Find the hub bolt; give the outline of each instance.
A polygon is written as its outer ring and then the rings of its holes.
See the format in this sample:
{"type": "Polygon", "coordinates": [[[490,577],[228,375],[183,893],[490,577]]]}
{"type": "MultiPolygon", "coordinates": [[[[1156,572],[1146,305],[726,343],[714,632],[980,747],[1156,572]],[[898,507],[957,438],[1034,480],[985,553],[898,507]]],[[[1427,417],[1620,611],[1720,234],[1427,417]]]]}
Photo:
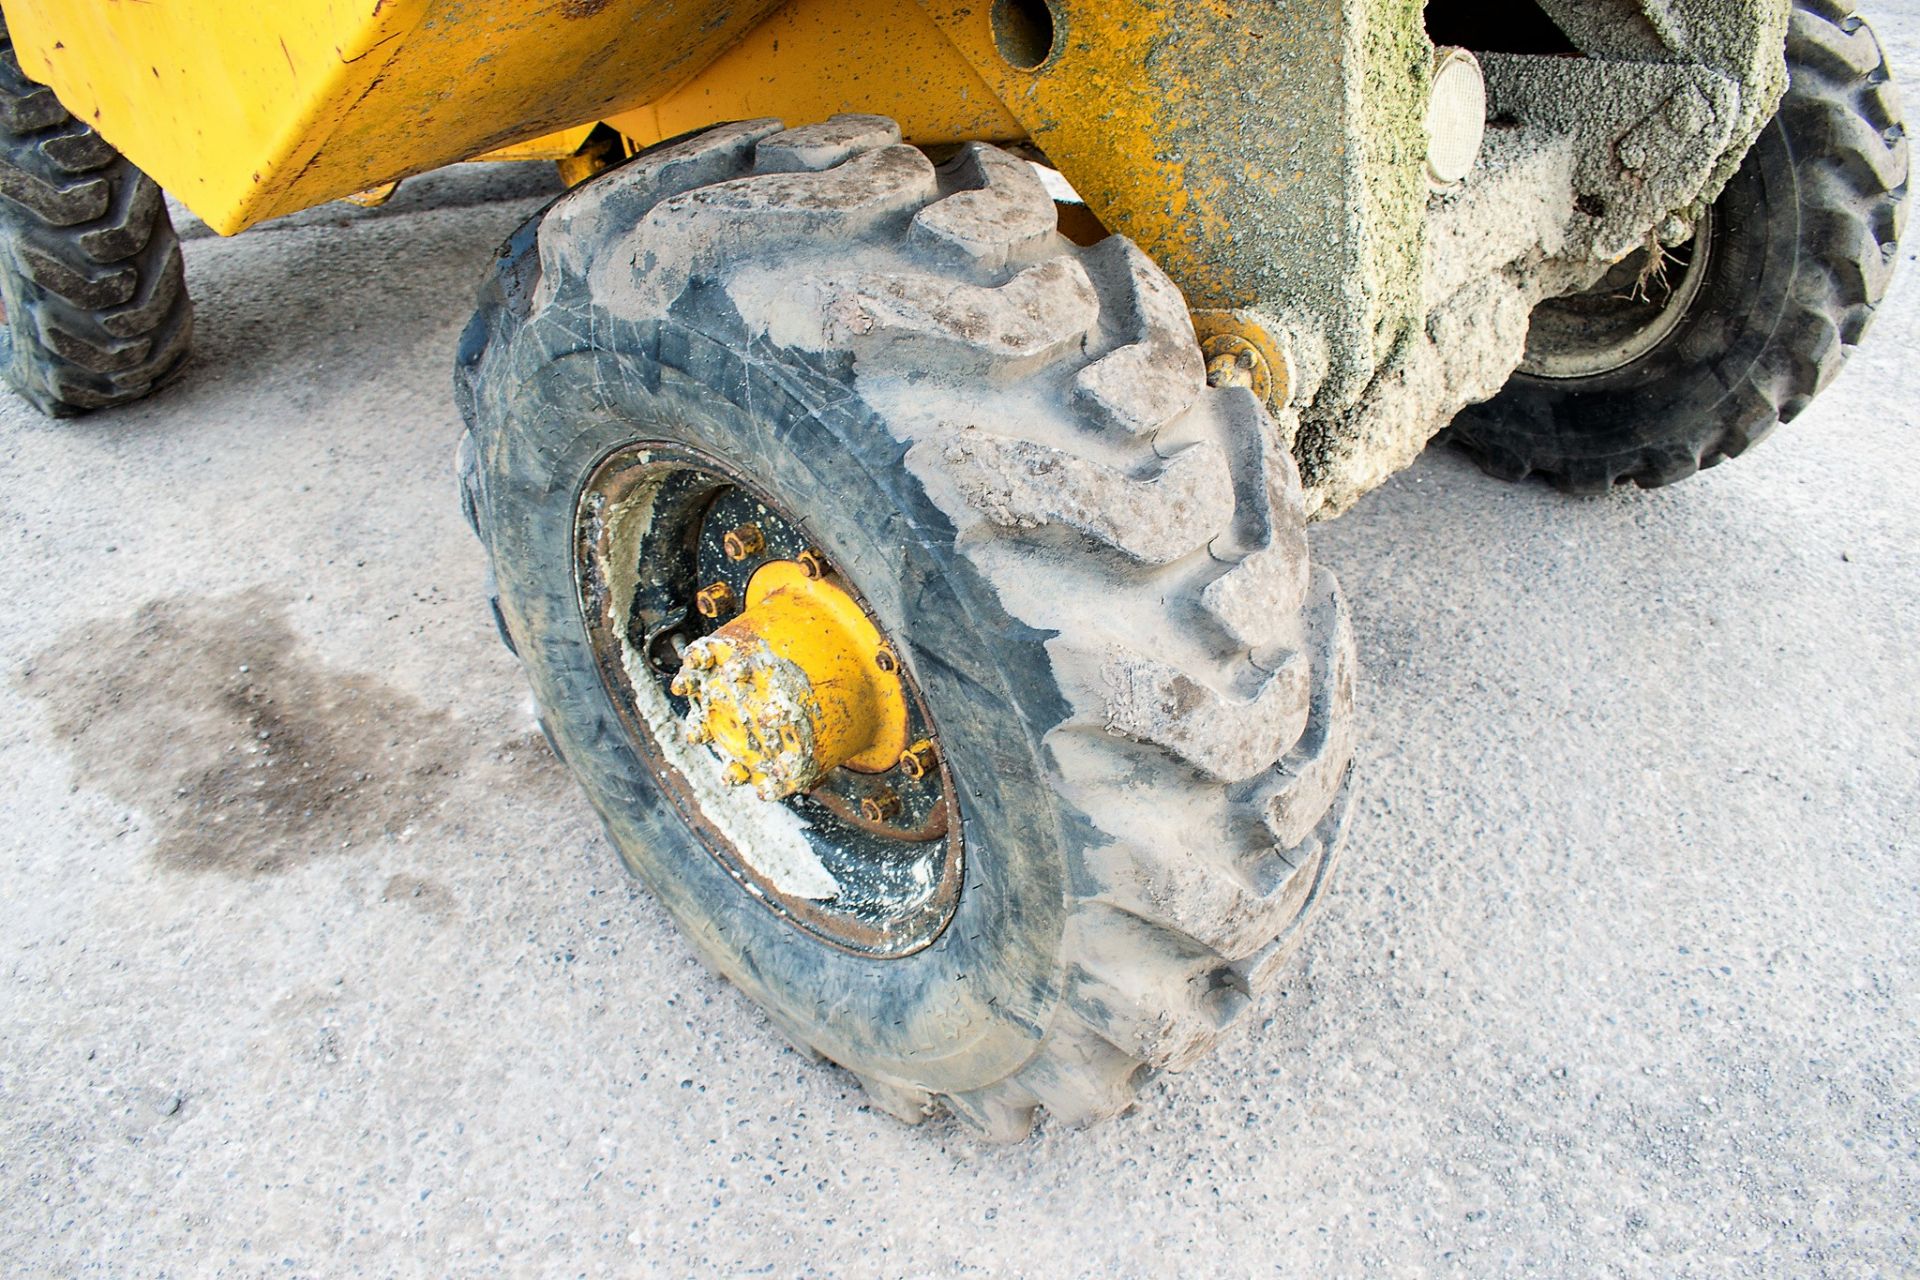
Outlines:
{"type": "Polygon", "coordinates": [[[801,551],[796,559],[806,577],[813,580],[823,579],[829,571],[827,563],[816,551],[809,549],[801,551]]]}
{"type": "Polygon", "coordinates": [[[898,794],[890,788],[884,788],[861,800],[860,811],[862,818],[871,823],[880,823],[885,822],[899,815],[902,809],[902,801],[898,794]]]}
{"type": "Polygon", "coordinates": [[[739,526],[725,534],[722,541],[723,552],[730,561],[742,562],[764,551],[766,546],[764,534],[758,525],[750,523],[739,526]]]}
{"type": "Polygon", "coordinates": [[[896,656],[891,649],[883,648],[875,654],[875,666],[884,673],[891,673],[895,671],[898,665],[896,656]]]}
{"type": "Polygon", "coordinates": [[[907,778],[918,782],[932,776],[938,771],[938,756],[936,747],[931,740],[921,740],[909,747],[900,759],[900,768],[907,778]]]}
{"type": "Polygon", "coordinates": [[[732,586],[724,582],[716,582],[698,591],[695,602],[697,611],[703,618],[716,619],[735,611],[736,599],[732,586]]]}
{"type": "Polygon", "coordinates": [[[727,785],[736,787],[744,785],[752,780],[752,771],[745,765],[736,761],[728,763],[723,772],[723,780],[727,785]]]}

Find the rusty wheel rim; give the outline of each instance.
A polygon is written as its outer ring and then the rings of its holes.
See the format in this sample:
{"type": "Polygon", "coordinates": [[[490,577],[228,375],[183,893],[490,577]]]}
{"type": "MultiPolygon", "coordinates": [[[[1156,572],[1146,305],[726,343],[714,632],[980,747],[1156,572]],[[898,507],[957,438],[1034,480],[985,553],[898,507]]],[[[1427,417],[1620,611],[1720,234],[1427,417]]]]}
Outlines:
{"type": "MultiPolygon", "coordinates": [[[[625,446],[600,461],[575,505],[575,578],[580,609],[604,685],[618,710],[625,735],[696,839],[746,894],[803,932],[846,951],[881,958],[905,957],[932,944],[953,919],[962,886],[963,842],[954,784],[930,713],[906,662],[897,673],[906,690],[914,749],[884,772],[836,768],[814,789],[774,801],[727,782],[722,757],[687,735],[693,704],[674,688],[687,647],[711,635],[727,622],[726,612],[704,617],[701,603],[744,596],[753,572],[774,560],[792,560],[833,578],[873,618],[855,583],[846,580],[797,519],[736,469],[712,455],[677,444],[646,442],[625,446]]],[[[893,654],[904,652],[875,620],[893,654]]]]}
{"type": "Polygon", "coordinates": [[[1670,249],[1662,246],[1640,250],[1617,264],[1600,282],[1587,290],[1542,302],[1533,312],[1526,353],[1519,372],[1550,381],[1597,377],[1627,367],[1648,355],[1680,330],[1709,277],[1715,223],[1711,208],[1702,213],[1689,240],[1670,249]]]}

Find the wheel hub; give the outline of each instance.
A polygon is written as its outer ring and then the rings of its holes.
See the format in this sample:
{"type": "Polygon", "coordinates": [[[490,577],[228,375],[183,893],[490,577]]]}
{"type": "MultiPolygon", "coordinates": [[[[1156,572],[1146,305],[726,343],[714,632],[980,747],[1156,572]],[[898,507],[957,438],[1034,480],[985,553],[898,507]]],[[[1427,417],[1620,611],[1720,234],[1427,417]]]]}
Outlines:
{"type": "Polygon", "coordinates": [[[780,560],[761,565],[749,582],[745,610],[710,635],[689,643],[670,689],[692,705],[687,717],[689,741],[707,746],[726,763],[725,780],[733,786],[751,785],[763,800],[774,801],[814,789],[838,766],[875,774],[895,767],[909,746],[909,713],[896,659],[857,601],[825,576],[813,576],[799,560],[780,560]]]}

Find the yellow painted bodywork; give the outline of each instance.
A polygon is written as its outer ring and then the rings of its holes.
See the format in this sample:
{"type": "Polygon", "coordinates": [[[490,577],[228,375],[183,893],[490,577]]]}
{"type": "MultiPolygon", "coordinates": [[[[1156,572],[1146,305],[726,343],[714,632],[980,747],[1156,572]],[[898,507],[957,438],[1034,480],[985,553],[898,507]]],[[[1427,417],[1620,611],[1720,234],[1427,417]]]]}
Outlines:
{"type": "MultiPolygon", "coordinates": [[[[1126,231],[1158,258],[1192,259],[1189,247],[1223,239],[1228,232],[1206,190],[1197,188],[1186,150],[1160,143],[1203,121],[1208,111],[1203,96],[1218,89],[1220,77],[1177,79],[1171,84],[1147,71],[1155,51],[1172,43],[1206,38],[1207,27],[1199,15],[1219,5],[1136,0],[1124,4],[1090,0],[1063,7],[1064,39],[1052,58],[1028,71],[1011,65],[998,51],[992,26],[993,4],[980,0],[921,0],[922,8],[1014,114],[1096,214],[1112,229],[1126,231]]],[[[1231,283],[1221,281],[1208,297],[1189,299],[1196,305],[1235,305],[1241,301],[1231,283]]],[[[1193,51],[1218,69],[1232,62],[1235,50],[1227,47],[1193,51]]]]}
{"type": "Polygon", "coordinates": [[[794,125],[816,122],[840,112],[872,113],[894,118],[907,141],[926,146],[971,140],[1008,141],[1026,137],[1026,129],[921,9],[906,0],[791,0],[685,84],[645,106],[609,117],[608,123],[642,147],[720,121],[775,117],[794,125]]]}
{"type": "Polygon", "coordinates": [[[595,120],[659,97],[692,77],[777,7],[778,0],[178,0],[154,4],[89,0],[6,0],[8,25],[25,73],[54,87],[63,102],[221,233],[402,177],[595,120]]]}
{"type": "Polygon", "coordinates": [[[54,87],[64,103],[221,233],[469,158],[559,160],[575,154],[596,121],[609,120],[639,146],[719,121],[773,114],[798,125],[849,109],[892,114],[918,142],[1018,139],[1024,129],[922,11],[904,0],[648,0],[219,0],[101,3],[96,0],[5,0],[9,28],[25,73],[54,87]]]}
{"type": "Polygon", "coordinates": [[[1420,121],[1432,51],[1419,27],[1420,0],[1314,0],[1310,6],[1248,6],[1235,0],[1047,0],[1055,37],[1023,70],[996,39],[995,12],[1031,12],[985,0],[261,0],[4,0],[21,67],[221,234],[357,192],[376,200],[391,181],[469,158],[558,160],[569,183],[586,178],[632,149],[722,121],[773,116],[798,126],[848,110],[893,116],[914,144],[1033,140],[1085,199],[1101,228],[1129,236],[1169,273],[1194,308],[1237,315],[1249,330],[1296,315],[1354,357],[1340,365],[1342,394],[1358,389],[1416,318],[1422,184],[1420,121]],[[605,121],[624,143],[595,146],[592,127],[605,121]]]}
{"type": "Polygon", "coordinates": [[[574,156],[586,142],[594,127],[592,122],[491,150],[474,158],[478,160],[492,162],[535,161],[547,160],[560,161],[574,156]]]}

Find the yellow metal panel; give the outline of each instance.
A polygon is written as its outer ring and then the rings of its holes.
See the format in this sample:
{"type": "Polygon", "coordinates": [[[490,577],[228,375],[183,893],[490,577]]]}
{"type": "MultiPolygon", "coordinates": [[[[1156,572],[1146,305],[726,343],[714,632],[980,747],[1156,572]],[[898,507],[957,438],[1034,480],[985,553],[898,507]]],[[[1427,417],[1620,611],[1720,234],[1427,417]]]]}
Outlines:
{"type": "MultiPolygon", "coordinates": [[[[1148,246],[1189,290],[1202,283],[1196,302],[1241,302],[1233,283],[1220,279],[1222,263],[1211,247],[1227,241],[1229,230],[1217,211],[1225,202],[1214,191],[1196,190],[1185,149],[1162,145],[1179,131],[1203,127],[1212,95],[1219,93],[1235,58],[1229,48],[1207,49],[1176,64],[1153,55],[1173,42],[1202,40],[1212,33],[1183,3],[1080,3],[1064,13],[1056,52],[1033,70],[1014,67],[996,45],[992,15],[995,5],[981,0],[918,0],[919,4],[1020,119],[1093,210],[1112,226],[1148,246]],[[1211,77],[1187,72],[1195,65],[1213,70],[1211,77]]],[[[1209,182],[1230,182],[1233,176],[1216,169],[1209,182]]],[[[1197,0],[1201,11],[1224,7],[1206,0],[1197,0]]]]}
{"type": "Polygon", "coordinates": [[[594,125],[590,123],[491,150],[474,158],[488,162],[560,160],[574,156],[592,132],[594,125]]]}
{"type": "Polygon", "coordinates": [[[776,7],[777,0],[247,0],[172,0],[162,3],[101,3],[97,0],[6,0],[10,30],[26,74],[53,85],[64,103],[221,232],[604,116],[654,99],[690,77],[776,7]]]}
{"type": "Polygon", "coordinates": [[[606,122],[642,146],[720,121],[776,116],[791,125],[820,121],[838,112],[864,112],[892,116],[908,141],[926,145],[973,140],[1008,141],[1025,137],[1027,131],[928,17],[907,0],[791,0],[689,81],[646,107],[609,117],[606,122]]]}
{"type": "MultiPolygon", "coordinates": [[[[1050,0],[1041,6],[965,0],[916,0],[1110,229],[1134,239],[1181,287],[1191,307],[1222,312],[1254,311],[1326,335],[1337,356],[1322,395],[1355,397],[1420,315],[1421,222],[1426,208],[1424,118],[1434,54],[1421,20],[1423,0],[1289,0],[1284,4],[1249,4],[1239,0],[1050,0]]],[[[1257,346],[1264,326],[1244,315],[1228,329],[1257,346]]]]}

